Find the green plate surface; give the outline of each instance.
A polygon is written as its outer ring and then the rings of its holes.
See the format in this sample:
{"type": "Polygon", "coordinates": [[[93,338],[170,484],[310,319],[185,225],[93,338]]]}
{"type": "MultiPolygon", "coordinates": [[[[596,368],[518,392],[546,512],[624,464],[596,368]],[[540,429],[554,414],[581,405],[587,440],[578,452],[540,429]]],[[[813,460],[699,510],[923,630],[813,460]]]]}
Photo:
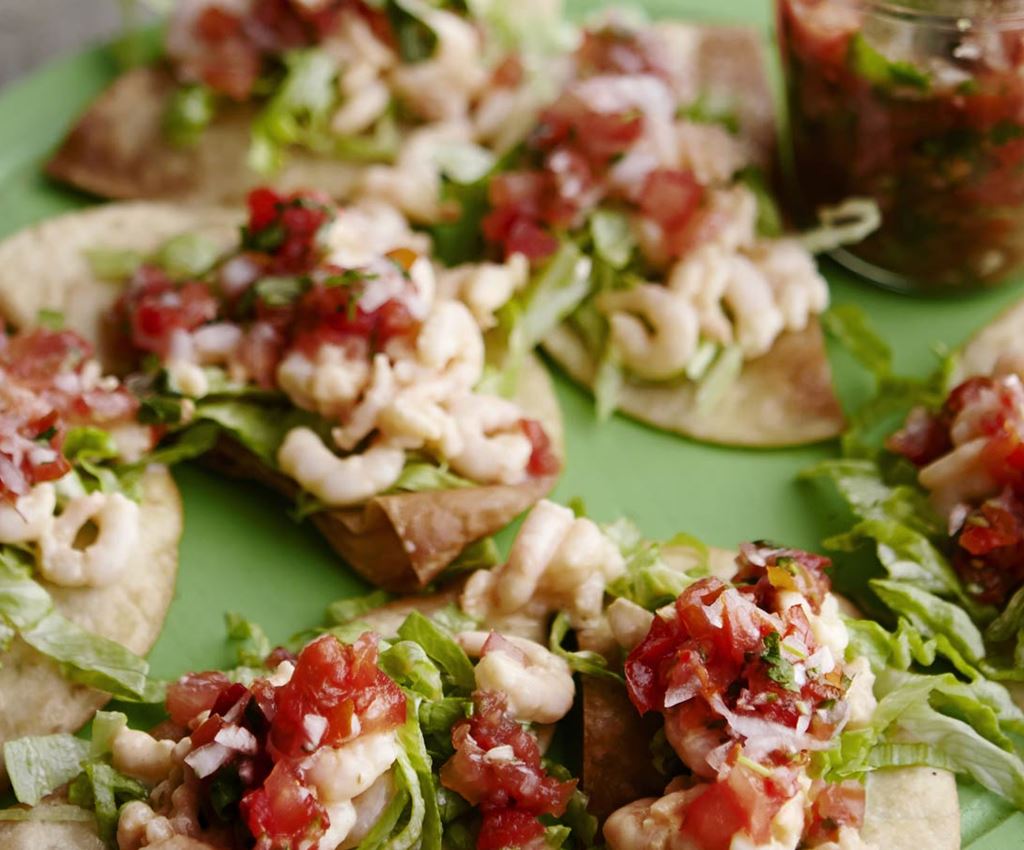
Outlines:
{"type": "MultiPolygon", "coordinates": [[[[583,496],[589,513],[600,521],[630,515],[650,536],[665,537],[684,529],[715,545],[733,546],[744,540],[768,538],[814,549],[837,519],[818,493],[794,481],[798,471],[836,451],[835,445],[766,452],[721,449],[674,438],[620,418],[598,426],[588,397],[562,378],[556,378],[567,427],[568,467],[555,496],[563,500],[583,496]]],[[[187,514],[176,597],[162,637],[150,656],[155,675],[168,676],[225,664],[223,613],[238,610],[265,627],[273,640],[282,640],[302,628],[320,622],[326,604],[339,597],[359,593],[364,587],[338,562],[309,526],[295,525],[287,516],[289,505],[257,487],[224,480],[200,468],[190,466],[176,471],[187,514]]],[[[81,207],[91,201],[47,182],[39,168],[78,112],[114,77],[117,68],[107,50],[96,49],[55,63],[0,94],[0,236],[50,215],[81,207]]],[[[924,375],[934,364],[933,345],[955,346],[1023,293],[1019,284],[965,300],[916,300],[870,288],[832,265],[827,268],[835,304],[859,303],[892,345],[899,370],[924,375]]],[[[974,850],[1024,849],[1024,816],[972,785],[961,785],[964,845],[974,850]]],[[[651,14],[749,23],[769,35],[771,11],[769,0],[646,0],[651,14]]],[[[599,5],[588,0],[566,0],[573,14],[584,14],[599,5]]],[[[838,363],[846,391],[854,378],[838,363]]]]}

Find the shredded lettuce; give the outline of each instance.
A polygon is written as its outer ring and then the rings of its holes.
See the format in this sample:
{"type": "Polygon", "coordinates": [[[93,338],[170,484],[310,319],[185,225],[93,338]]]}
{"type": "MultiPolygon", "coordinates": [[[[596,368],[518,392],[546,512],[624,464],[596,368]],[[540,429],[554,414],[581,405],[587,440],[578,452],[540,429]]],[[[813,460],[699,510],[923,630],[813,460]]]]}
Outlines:
{"type": "Polygon", "coordinates": [[[721,349],[713,362],[699,382],[696,395],[696,404],[698,411],[705,414],[711,411],[740,376],[744,363],[743,353],[739,346],[728,346],[721,349]]]}
{"type": "Polygon", "coordinates": [[[563,612],[559,612],[552,622],[549,634],[549,649],[552,653],[566,661],[573,672],[598,678],[604,678],[624,684],[624,680],[622,676],[609,668],[607,660],[597,652],[583,650],[573,651],[567,650],[564,646],[565,640],[571,628],[569,617],[563,612]]]}
{"type": "Polygon", "coordinates": [[[89,822],[96,820],[94,814],[74,805],[64,804],[55,804],[29,809],[13,808],[0,810],[0,822],[18,822],[35,821],[53,823],[89,822]]]}
{"type": "Polygon", "coordinates": [[[432,463],[411,461],[407,463],[398,479],[388,492],[420,492],[471,488],[478,485],[449,471],[447,468],[438,466],[432,463]]]}
{"type": "Polygon", "coordinates": [[[327,611],[327,621],[333,625],[342,625],[357,620],[364,615],[385,605],[393,600],[393,595],[383,590],[377,590],[359,597],[337,600],[329,605],[327,611]]]}
{"type": "Polygon", "coordinates": [[[19,635],[24,642],[60,665],[63,673],[70,680],[96,688],[126,700],[146,700],[148,691],[148,663],[119,644],[87,631],[57,612],[47,591],[31,578],[31,568],[19,554],[9,547],[0,549],[0,624],[19,635]]]}
{"type": "Polygon", "coordinates": [[[238,666],[260,668],[272,649],[270,641],[262,628],[257,624],[247,619],[235,612],[228,612],[225,617],[228,640],[234,644],[238,666]]]}
{"type": "Polygon", "coordinates": [[[68,800],[84,809],[92,809],[95,813],[99,836],[109,843],[113,843],[116,833],[119,809],[123,804],[132,800],[145,800],[149,796],[146,787],[139,782],[122,774],[103,761],[89,761],[84,764],[82,770],[70,785],[68,791],[68,800]]]}
{"type": "Polygon", "coordinates": [[[215,241],[201,234],[195,233],[187,233],[171,239],[162,245],[152,259],[154,263],[162,268],[172,277],[178,279],[201,277],[211,270],[221,257],[221,249],[215,241]]]}
{"type": "Polygon", "coordinates": [[[99,248],[94,248],[83,251],[85,258],[93,275],[101,280],[117,283],[121,283],[132,276],[145,261],[144,255],[135,251],[119,249],[99,248]]]}
{"type": "Polygon", "coordinates": [[[609,584],[607,590],[610,595],[629,600],[652,612],[676,600],[683,590],[699,577],[707,574],[709,551],[703,543],[688,535],[681,534],[663,543],[647,540],[633,523],[625,519],[621,519],[602,528],[618,546],[626,562],[626,569],[623,575],[609,584]],[[671,565],[663,558],[663,548],[671,546],[685,547],[695,555],[695,564],[685,571],[671,565]]]}
{"type": "Polygon", "coordinates": [[[439,667],[447,685],[455,694],[468,695],[475,689],[475,678],[472,664],[465,652],[452,637],[436,624],[418,612],[412,612],[398,630],[398,635],[401,639],[418,644],[423,648],[427,656],[439,667]]]}
{"type": "Polygon", "coordinates": [[[628,265],[636,248],[636,241],[627,215],[619,211],[606,209],[598,209],[590,217],[589,224],[590,232],[596,256],[615,270],[622,270],[628,265]]]}
{"type": "Polygon", "coordinates": [[[5,742],[3,746],[4,761],[15,797],[22,804],[34,806],[58,788],[71,780],[81,772],[81,765],[91,752],[89,742],[67,734],[56,734],[47,736],[27,737],[5,742]]]}
{"type": "Polygon", "coordinates": [[[771,239],[782,237],[785,229],[781,212],[764,171],[759,166],[749,166],[737,174],[737,179],[752,191],[757,201],[757,220],[756,225],[758,236],[771,239]]]}
{"type": "Polygon", "coordinates": [[[163,118],[163,134],[172,144],[182,147],[188,147],[197,144],[216,115],[217,103],[212,89],[200,84],[181,86],[169,98],[163,118]]]}
{"type": "Polygon", "coordinates": [[[505,379],[503,386],[504,394],[514,394],[519,374],[526,357],[542,340],[574,311],[590,293],[592,262],[574,242],[565,241],[557,252],[535,276],[526,290],[503,307],[498,314],[499,324],[507,330],[507,351],[503,366],[505,379]]]}
{"type": "Polygon", "coordinates": [[[290,52],[285,57],[285,76],[272,98],[253,124],[251,145],[248,159],[250,167],[258,173],[268,175],[278,171],[284,161],[284,151],[289,146],[298,144],[315,149],[322,149],[329,134],[329,120],[338,96],[336,81],[338,69],[334,58],[322,48],[310,48],[290,52]]]}

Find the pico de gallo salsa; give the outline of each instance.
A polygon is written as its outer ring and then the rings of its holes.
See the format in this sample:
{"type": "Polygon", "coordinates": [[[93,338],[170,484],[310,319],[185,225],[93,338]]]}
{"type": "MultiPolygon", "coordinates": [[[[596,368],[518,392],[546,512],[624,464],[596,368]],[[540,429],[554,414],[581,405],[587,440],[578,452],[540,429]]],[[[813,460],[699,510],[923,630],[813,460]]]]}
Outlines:
{"type": "MultiPolygon", "coordinates": [[[[212,390],[203,369],[215,368],[236,386],[284,392],[299,406],[337,422],[367,418],[358,412],[364,393],[374,386],[372,372],[384,354],[394,363],[417,359],[417,340],[435,310],[433,283],[423,284],[417,277],[430,263],[411,248],[398,247],[364,267],[342,266],[332,259],[327,232],[344,213],[318,192],[279,193],[265,188],[254,190],[248,197],[248,218],[237,249],[182,277],[150,259],[138,263],[112,313],[129,353],[143,365],[154,363],[182,395],[200,399],[212,390]],[[326,397],[316,389],[330,382],[326,378],[308,377],[318,369],[326,374],[327,351],[346,373],[332,380],[359,381],[346,397],[326,397]]],[[[554,474],[560,465],[546,431],[539,421],[522,414],[508,427],[531,447],[521,474],[538,477],[554,474]]],[[[351,450],[373,434],[377,424],[370,418],[345,448],[351,450]]],[[[420,379],[440,378],[416,362],[420,379]]],[[[471,392],[474,379],[465,387],[454,386],[457,392],[471,392]]],[[[479,339],[480,330],[474,324],[470,332],[479,339]]],[[[386,405],[390,396],[386,393],[377,400],[386,405]]]]}
{"type": "Polygon", "coordinates": [[[933,503],[947,523],[949,557],[967,592],[979,603],[1003,608],[1024,583],[1024,385],[1015,373],[998,377],[972,377],[954,388],[939,409],[914,408],[903,427],[888,439],[887,448],[911,461],[919,470],[919,480],[930,492],[933,503]]]}
{"type": "MultiPolygon", "coordinates": [[[[737,559],[738,571],[731,585],[712,577],[690,584],[670,608],[660,609],[646,637],[630,652],[624,667],[629,697],[638,712],[663,715],[665,739],[694,780],[673,796],[674,818],[685,845],[708,850],[729,850],[738,835],[759,846],[769,846],[778,830],[773,825],[785,806],[802,808],[794,838],[817,842],[840,841],[840,829],[861,827],[865,810],[865,787],[859,782],[826,783],[807,776],[813,752],[831,747],[852,716],[847,697],[853,676],[844,666],[843,647],[830,647],[814,619],[819,618],[831,585],[824,571],[830,560],[805,552],[747,543],[737,559]]],[[[614,849],[620,829],[614,822],[606,832],[614,849]]]]}
{"type": "Polygon", "coordinates": [[[70,428],[97,427],[105,430],[136,422],[139,401],[114,378],[102,376],[90,343],[73,331],[40,328],[12,334],[0,332],[0,502],[13,502],[25,495],[37,484],[62,478],[73,467],[63,451],[70,428]]]}
{"type": "MultiPolygon", "coordinates": [[[[510,709],[510,693],[474,688],[474,667],[450,630],[413,613],[388,640],[349,621],[301,646],[278,647],[269,652],[260,628],[239,619],[249,636],[240,657],[244,665],[227,674],[217,671],[188,674],[167,685],[166,719],[149,734],[128,728],[123,715],[99,713],[94,722],[94,746],[66,790],[69,803],[96,812],[99,836],[120,850],[170,846],[187,839],[206,847],[270,850],[339,850],[356,847],[474,847],[478,850],[537,850],[584,846],[562,817],[572,802],[581,818],[585,801],[563,767],[556,777],[531,726],[510,709]]],[[[14,773],[25,759],[44,759],[28,738],[7,752],[14,773]]],[[[32,804],[53,790],[44,783],[32,804]]],[[[20,797],[30,782],[15,784],[20,797]]]]}
{"type": "Polygon", "coordinates": [[[862,0],[778,0],[778,30],[787,86],[796,188],[808,217],[818,208],[858,195],[875,199],[882,213],[882,227],[861,243],[845,250],[854,267],[886,285],[924,292],[955,292],[997,285],[1019,268],[1024,262],[1024,22],[1017,4],[997,4],[998,11],[966,3],[930,4],[925,11],[900,4],[862,0]]]}

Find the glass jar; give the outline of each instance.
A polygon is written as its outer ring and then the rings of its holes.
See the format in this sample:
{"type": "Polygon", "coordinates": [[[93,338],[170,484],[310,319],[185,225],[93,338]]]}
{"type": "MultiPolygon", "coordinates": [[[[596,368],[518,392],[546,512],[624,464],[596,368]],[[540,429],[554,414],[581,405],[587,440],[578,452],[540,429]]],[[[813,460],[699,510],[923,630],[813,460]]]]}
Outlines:
{"type": "Polygon", "coordinates": [[[880,284],[903,290],[933,293],[970,291],[998,285],[1024,266],[1024,3],[1019,0],[906,0],[897,3],[866,0],[777,0],[779,39],[785,74],[798,202],[805,213],[855,196],[874,198],[882,212],[882,227],[862,243],[836,253],[840,262],[880,284]]]}

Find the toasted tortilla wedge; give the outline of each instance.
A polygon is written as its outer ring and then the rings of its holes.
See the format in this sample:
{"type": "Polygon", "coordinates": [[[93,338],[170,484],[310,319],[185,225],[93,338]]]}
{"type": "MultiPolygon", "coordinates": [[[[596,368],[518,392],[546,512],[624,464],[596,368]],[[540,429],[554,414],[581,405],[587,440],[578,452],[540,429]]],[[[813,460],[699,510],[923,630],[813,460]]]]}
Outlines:
{"type": "MultiPolygon", "coordinates": [[[[780,447],[817,442],[834,437],[842,431],[844,419],[832,387],[831,372],[820,326],[815,322],[801,333],[782,336],[767,355],[746,363],[741,373],[709,410],[701,410],[697,401],[697,385],[692,382],[661,384],[626,383],[619,393],[619,408],[623,413],[653,426],[712,443],[754,447],[780,447]]],[[[562,325],[544,340],[544,349],[576,382],[592,387],[598,367],[582,340],[568,325],[562,325]]]]}
{"type": "MultiPolygon", "coordinates": [[[[168,98],[177,86],[168,69],[156,66],[132,70],[117,78],[80,119],[47,166],[49,176],[100,197],[125,200],[149,198],[212,204],[227,204],[240,201],[251,188],[268,182],[266,176],[250,170],[246,161],[251,125],[257,111],[246,105],[227,105],[194,147],[178,147],[167,141],[161,128],[168,98]]],[[[348,196],[360,174],[358,166],[296,150],[273,181],[282,190],[314,186],[340,199],[348,196]]]]}
{"type": "MultiPolygon", "coordinates": [[[[668,780],[651,767],[650,740],[659,725],[654,717],[640,718],[621,684],[585,676],[583,683],[583,753],[582,786],[589,796],[589,810],[602,824],[614,811],[638,799],[661,797],[668,780]]],[[[885,850],[957,850],[960,846],[960,813],[955,778],[951,773],[921,766],[880,771],[870,774],[867,783],[867,809],[861,834],[865,841],[885,850]]],[[[596,629],[579,634],[579,646],[611,657],[620,651],[607,630],[596,629]]],[[[728,581],[735,572],[734,553],[713,548],[709,560],[711,574],[728,581]]],[[[669,564],[682,569],[693,564],[693,554],[685,549],[666,549],[665,556],[669,564]]],[[[856,614],[852,607],[839,600],[845,611],[856,614]]]]}
{"type": "MultiPolygon", "coordinates": [[[[103,344],[104,316],[119,294],[118,287],[95,278],[83,252],[98,247],[150,252],[179,233],[202,231],[230,246],[236,238],[241,215],[221,208],[182,207],[156,203],[136,202],[103,206],[55,218],[0,242],[0,313],[17,326],[34,324],[41,309],[61,310],[66,324],[96,342],[112,369],[117,369],[113,347],[103,344]],[[22,285],[27,278],[34,281],[32,288],[22,285]]],[[[437,578],[468,544],[499,531],[553,488],[556,478],[546,477],[511,486],[485,486],[456,490],[384,495],[358,509],[332,510],[314,515],[313,521],[334,549],[371,583],[400,593],[420,590],[437,578]]],[[[541,421],[559,457],[564,457],[561,415],[549,376],[537,360],[532,362],[520,379],[520,401],[528,415],[541,421]]],[[[293,481],[264,465],[240,445],[227,439],[207,458],[216,467],[232,475],[263,482],[292,498],[299,492],[293,481]]]]}
{"type": "MultiPolygon", "coordinates": [[[[136,654],[144,654],[155,644],[173,596],[178,562],[178,544],[182,531],[183,513],[178,491],[168,470],[154,466],[144,477],[140,519],[143,533],[123,578],[111,586],[92,589],[70,588],[46,585],[60,612],[89,631],[121,643],[136,654]]],[[[20,737],[78,730],[107,699],[107,695],[66,680],[53,662],[17,639],[9,650],[0,654],[0,743],[20,737]]],[[[0,783],[6,784],[6,775],[0,763],[0,783]]]]}

